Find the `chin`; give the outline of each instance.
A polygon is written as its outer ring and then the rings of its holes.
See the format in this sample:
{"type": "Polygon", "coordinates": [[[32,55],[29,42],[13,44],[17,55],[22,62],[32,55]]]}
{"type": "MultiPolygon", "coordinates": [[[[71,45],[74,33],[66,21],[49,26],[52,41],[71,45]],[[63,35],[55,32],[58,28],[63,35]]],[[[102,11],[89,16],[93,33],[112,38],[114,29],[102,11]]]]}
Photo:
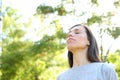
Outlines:
{"type": "Polygon", "coordinates": [[[75,46],[67,46],[67,49],[70,51],[76,48],[75,46]]]}

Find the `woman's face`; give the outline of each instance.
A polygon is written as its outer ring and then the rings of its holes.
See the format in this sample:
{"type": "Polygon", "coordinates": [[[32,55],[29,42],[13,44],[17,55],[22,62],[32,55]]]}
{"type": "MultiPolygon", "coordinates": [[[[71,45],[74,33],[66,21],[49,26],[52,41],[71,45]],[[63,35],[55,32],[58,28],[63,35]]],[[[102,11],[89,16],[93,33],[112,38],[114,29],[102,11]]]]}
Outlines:
{"type": "Polygon", "coordinates": [[[84,27],[82,26],[77,26],[73,27],[73,28],[69,30],[69,32],[67,36],[67,49],[70,51],[75,50],[79,50],[87,48],[89,44],[89,41],[88,41],[86,32],[84,27]]]}

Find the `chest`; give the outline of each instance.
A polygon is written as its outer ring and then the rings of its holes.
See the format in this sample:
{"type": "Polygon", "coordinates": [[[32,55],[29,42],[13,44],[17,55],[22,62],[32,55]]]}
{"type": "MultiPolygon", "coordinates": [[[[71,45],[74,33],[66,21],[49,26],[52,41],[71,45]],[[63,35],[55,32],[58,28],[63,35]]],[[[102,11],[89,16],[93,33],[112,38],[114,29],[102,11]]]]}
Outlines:
{"type": "Polygon", "coordinates": [[[99,69],[98,68],[94,68],[92,69],[86,69],[88,70],[84,69],[83,70],[75,69],[68,71],[69,72],[64,75],[63,79],[60,80],[103,80],[100,73],[101,73],[99,69]]]}

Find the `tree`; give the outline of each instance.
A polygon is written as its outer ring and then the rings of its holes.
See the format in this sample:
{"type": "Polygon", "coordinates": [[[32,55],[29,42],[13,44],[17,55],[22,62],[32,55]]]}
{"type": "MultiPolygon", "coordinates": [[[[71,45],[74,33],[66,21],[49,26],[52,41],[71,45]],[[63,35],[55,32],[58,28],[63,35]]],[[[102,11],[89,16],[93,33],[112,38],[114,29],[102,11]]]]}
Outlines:
{"type": "Polygon", "coordinates": [[[19,20],[21,16],[20,16],[16,14],[17,10],[13,9],[10,7],[6,7],[7,11],[6,10],[6,15],[2,16],[3,17],[2,21],[3,25],[2,29],[3,33],[2,31],[2,38],[1,36],[2,42],[2,55],[0,57],[1,66],[0,69],[1,67],[1,72],[2,74],[0,78],[2,79],[0,80],[7,80],[14,79],[15,75],[16,77],[17,71],[17,69],[18,71],[21,64],[22,66],[22,63],[20,63],[24,60],[24,56],[26,55],[25,53],[27,52],[26,48],[32,44],[32,42],[26,41],[24,41],[23,43],[22,38],[25,34],[25,32],[22,28],[22,27],[26,27],[21,23],[20,24],[19,20]]]}
{"type": "MultiPolygon", "coordinates": [[[[56,56],[54,55],[57,55],[64,51],[65,43],[61,41],[65,38],[66,33],[63,32],[63,30],[59,24],[59,21],[57,20],[53,22],[55,25],[55,34],[51,36],[45,35],[44,35],[42,39],[36,42],[34,42],[27,40],[22,40],[25,34],[25,31],[21,29],[22,25],[22,24],[16,21],[20,19],[19,16],[16,20],[17,15],[15,16],[16,11],[17,10],[13,10],[15,9],[10,8],[10,11],[8,11],[6,16],[4,16],[3,25],[3,29],[2,38],[3,42],[2,47],[2,54],[0,58],[1,62],[1,72],[2,74],[0,78],[2,79],[0,80],[22,80],[20,79],[32,80],[47,79],[50,77],[48,76],[44,77],[39,75],[44,74],[45,74],[48,72],[50,73],[51,71],[51,67],[54,65],[53,69],[56,69],[57,71],[52,73],[49,75],[56,75],[56,74],[58,70],[59,71],[57,67],[58,65],[62,65],[60,63],[56,63],[56,60],[61,61],[61,63],[63,63],[65,62],[56,56]],[[7,24],[6,26],[6,22],[9,22],[8,26],[7,24]],[[13,13],[14,15],[12,15],[13,13]],[[57,23],[57,27],[56,25],[57,23]],[[14,27],[15,26],[17,27],[14,27]]],[[[55,79],[56,78],[55,76],[51,76],[50,80],[51,79],[55,79]]],[[[24,25],[23,27],[27,28],[28,27],[24,25]]]]}

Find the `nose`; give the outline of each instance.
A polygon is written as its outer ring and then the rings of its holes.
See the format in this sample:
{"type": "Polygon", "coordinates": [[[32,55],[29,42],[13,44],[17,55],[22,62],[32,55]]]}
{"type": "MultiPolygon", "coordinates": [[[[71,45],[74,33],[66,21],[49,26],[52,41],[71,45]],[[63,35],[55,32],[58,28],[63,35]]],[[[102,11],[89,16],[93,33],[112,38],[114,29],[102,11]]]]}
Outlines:
{"type": "Polygon", "coordinates": [[[72,32],[69,32],[67,35],[67,37],[72,37],[73,36],[72,32]]]}

